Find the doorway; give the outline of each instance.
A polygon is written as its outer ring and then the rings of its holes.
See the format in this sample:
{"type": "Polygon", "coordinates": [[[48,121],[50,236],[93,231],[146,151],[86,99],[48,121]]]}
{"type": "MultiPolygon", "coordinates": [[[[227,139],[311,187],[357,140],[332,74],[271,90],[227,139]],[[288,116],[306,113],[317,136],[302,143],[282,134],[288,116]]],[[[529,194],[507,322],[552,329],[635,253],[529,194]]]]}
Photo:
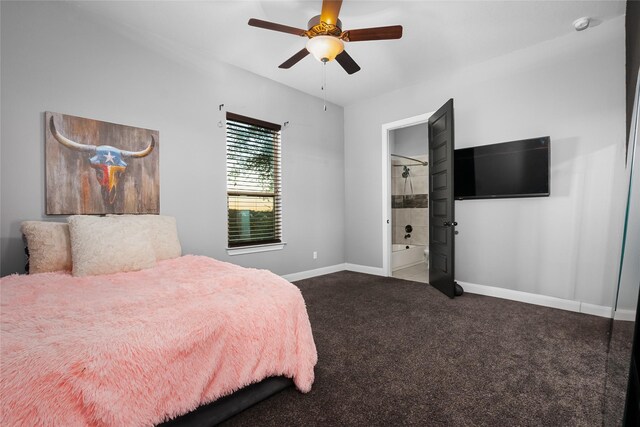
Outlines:
{"type": "Polygon", "coordinates": [[[429,113],[382,125],[383,203],[383,267],[385,275],[419,282],[428,283],[429,216],[428,211],[428,119],[434,113],[429,113]]]}
{"type": "Polygon", "coordinates": [[[391,218],[392,238],[391,266],[392,276],[397,278],[426,283],[428,282],[428,245],[429,241],[428,184],[429,177],[428,162],[428,124],[418,124],[390,131],[389,140],[391,163],[391,218]]]}

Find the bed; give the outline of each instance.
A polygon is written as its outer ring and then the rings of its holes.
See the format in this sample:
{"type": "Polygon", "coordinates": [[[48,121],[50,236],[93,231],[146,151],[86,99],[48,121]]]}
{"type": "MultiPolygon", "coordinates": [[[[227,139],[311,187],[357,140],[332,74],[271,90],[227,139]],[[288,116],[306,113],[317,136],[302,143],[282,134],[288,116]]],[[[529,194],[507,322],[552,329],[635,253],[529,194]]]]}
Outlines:
{"type": "Polygon", "coordinates": [[[188,255],[158,261],[151,267],[140,270],[97,275],[74,276],[67,271],[8,276],[0,280],[1,324],[0,425],[155,425],[178,417],[173,423],[195,418],[180,418],[184,413],[200,419],[221,421],[219,412],[232,413],[243,404],[225,397],[240,395],[251,401],[287,386],[292,381],[300,392],[308,392],[312,386],[317,354],[303,298],[298,288],[269,271],[244,268],[207,257],[188,255]]]}

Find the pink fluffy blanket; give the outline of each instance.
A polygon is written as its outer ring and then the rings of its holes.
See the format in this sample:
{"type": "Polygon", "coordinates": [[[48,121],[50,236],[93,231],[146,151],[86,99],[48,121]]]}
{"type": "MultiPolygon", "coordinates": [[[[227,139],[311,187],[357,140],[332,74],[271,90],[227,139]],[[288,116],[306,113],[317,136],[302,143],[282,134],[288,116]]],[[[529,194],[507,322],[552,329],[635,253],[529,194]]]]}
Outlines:
{"type": "Polygon", "coordinates": [[[0,279],[1,303],[1,389],[0,426],[23,425],[111,425],[118,426],[151,425],[188,411],[269,376],[283,375],[292,378],[300,391],[308,392],[313,382],[317,354],[304,301],[298,288],[268,271],[244,268],[205,257],[187,256],[160,262],[154,268],[136,272],[77,278],[65,273],[48,273],[29,276],[15,275],[0,279]]]}

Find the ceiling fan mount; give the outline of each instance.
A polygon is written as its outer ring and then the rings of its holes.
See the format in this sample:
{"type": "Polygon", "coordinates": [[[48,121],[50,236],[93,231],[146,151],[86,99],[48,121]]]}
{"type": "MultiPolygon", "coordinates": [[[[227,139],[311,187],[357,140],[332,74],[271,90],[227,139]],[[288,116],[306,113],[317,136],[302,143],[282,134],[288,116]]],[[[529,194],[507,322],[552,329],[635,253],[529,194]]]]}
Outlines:
{"type": "Polygon", "coordinates": [[[325,63],[335,59],[345,70],[350,75],[360,70],[359,66],[344,49],[344,42],[349,42],[398,39],[402,37],[402,26],[398,25],[342,31],[342,22],[337,18],[342,4],[342,0],[323,0],[321,14],[313,17],[308,21],[307,30],[252,18],[247,25],[296,35],[310,39],[305,47],[278,67],[286,69],[290,68],[310,53],[320,61],[325,63]]]}
{"type": "Polygon", "coordinates": [[[331,24],[321,21],[321,15],[316,15],[308,21],[308,30],[304,32],[304,36],[310,38],[321,35],[327,35],[341,38],[342,33],[342,25],[341,21],[337,18],[336,24],[331,24]]]}

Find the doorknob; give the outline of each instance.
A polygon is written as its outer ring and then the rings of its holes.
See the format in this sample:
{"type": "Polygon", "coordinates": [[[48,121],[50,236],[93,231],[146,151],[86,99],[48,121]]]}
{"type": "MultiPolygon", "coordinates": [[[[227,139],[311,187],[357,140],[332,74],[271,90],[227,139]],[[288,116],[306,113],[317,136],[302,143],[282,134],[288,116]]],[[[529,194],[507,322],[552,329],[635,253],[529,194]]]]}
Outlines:
{"type": "Polygon", "coordinates": [[[458,223],[454,221],[452,224],[453,226],[457,226],[458,224],[458,223]]]}
{"type": "Polygon", "coordinates": [[[451,223],[447,221],[446,220],[443,224],[444,227],[450,227],[451,225],[451,223]]]}

